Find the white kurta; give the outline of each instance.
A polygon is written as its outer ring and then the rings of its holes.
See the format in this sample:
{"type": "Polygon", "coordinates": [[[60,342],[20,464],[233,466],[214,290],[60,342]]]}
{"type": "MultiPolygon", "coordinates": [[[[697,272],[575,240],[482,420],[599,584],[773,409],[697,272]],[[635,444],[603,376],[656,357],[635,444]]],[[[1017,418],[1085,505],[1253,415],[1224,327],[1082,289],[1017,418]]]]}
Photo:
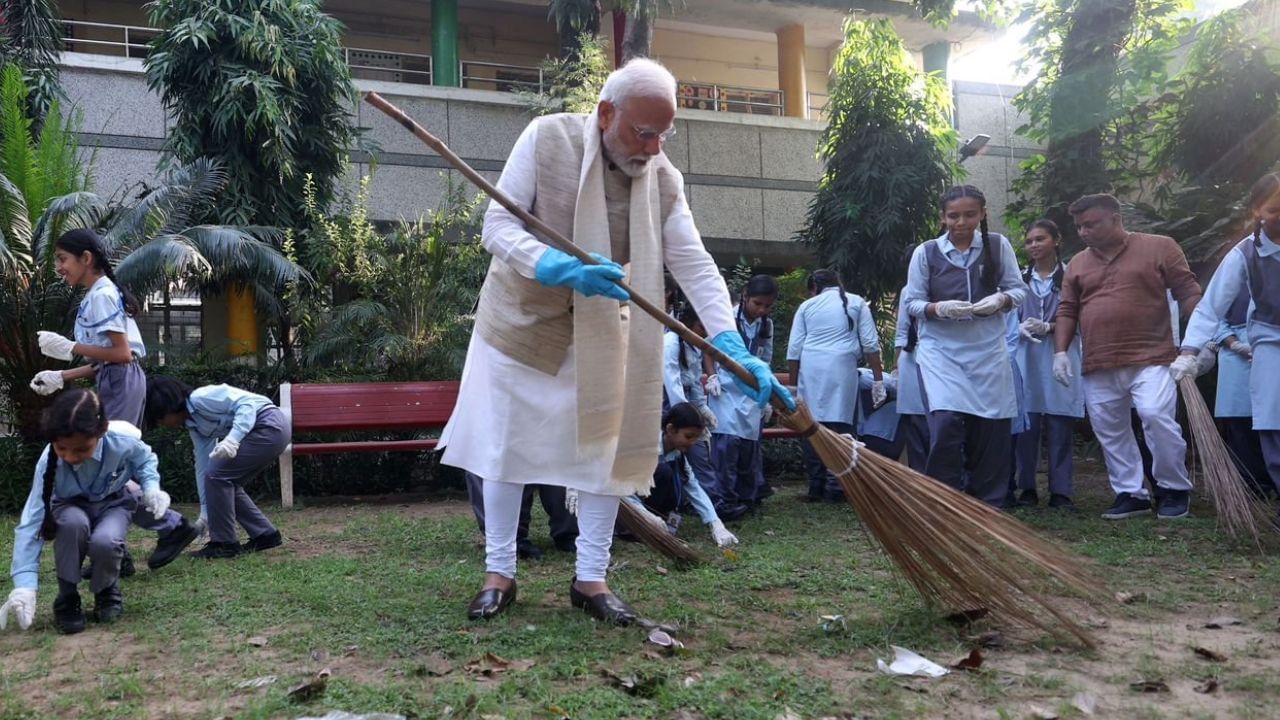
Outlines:
{"type": "MultiPolygon", "coordinates": [[[[546,375],[501,353],[473,332],[464,368],[457,405],[440,438],[444,463],[464,469],[486,479],[519,484],[549,484],[600,494],[619,494],[608,486],[614,454],[580,460],[577,450],[577,395],[573,347],[555,375],[546,375]]],[[[705,250],[682,192],[662,223],[663,261],[691,302],[711,336],[734,328],[727,289],[713,259],[705,250]]],[[[486,212],[482,241],[487,251],[511,265],[521,275],[534,279],[536,264],[548,247],[528,232],[521,221],[494,201],[486,212]]],[[[497,186],[525,210],[533,206],[538,172],[578,172],[578,167],[537,168],[535,150],[538,124],[536,120],[527,127],[514,146],[497,186]]]]}

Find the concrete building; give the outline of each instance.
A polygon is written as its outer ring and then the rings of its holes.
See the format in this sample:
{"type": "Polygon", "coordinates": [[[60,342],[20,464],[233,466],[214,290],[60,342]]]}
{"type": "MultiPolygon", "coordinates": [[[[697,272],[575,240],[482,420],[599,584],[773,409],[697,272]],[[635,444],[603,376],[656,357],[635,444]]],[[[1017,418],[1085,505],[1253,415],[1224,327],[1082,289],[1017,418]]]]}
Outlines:
{"type": "MultiPolygon", "coordinates": [[[[822,169],[813,152],[822,128],[829,67],[840,42],[846,4],[827,0],[695,0],[678,15],[657,20],[652,51],[680,80],[681,105],[676,132],[665,151],[685,175],[690,204],[707,246],[723,265],[745,260],[781,270],[807,261],[804,253],[791,239],[800,227],[822,169]]],[[[437,134],[472,165],[495,178],[529,115],[512,90],[537,88],[541,81],[539,61],[558,52],[558,39],[543,0],[329,0],[324,8],[346,25],[347,58],[360,89],[379,91],[437,134]]],[[[63,86],[83,117],[83,141],[95,150],[94,187],[103,195],[152,177],[169,120],[158,98],[145,87],[141,59],[156,31],[148,26],[144,2],[127,0],[61,0],[68,49],[63,58],[63,86]]],[[[434,207],[448,171],[442,160],[371,107],[361,103],[351,111],[381,147],[371,195],[374,219],[413,218],[434,207]]],[[[966,163],[971,181],[988,191],[993,219],[998,218],[1018,161],[1031,150],[1012,133],[1020,123],[1009,103],[1017,88],[966,82],[954,84],[958,128],[963,138],[981,132],[993,136],[985,154],[966,163]]],[[[922,68],[945,72],[950,58],[977,50],[997,37],[996,31],[970,14],[961,14],[945,32],[915,18],[908,3],[896,0],[858,0],[855,16],[890,18],[922,68]]],[[[369,170],[369,158],[354,152],[348,187],[369,170]]],[[[611,49],[615,26],[606,15],[603,32],[611,49]]],[[[206,316],[206,337],[219,334],[206,316]]]]}

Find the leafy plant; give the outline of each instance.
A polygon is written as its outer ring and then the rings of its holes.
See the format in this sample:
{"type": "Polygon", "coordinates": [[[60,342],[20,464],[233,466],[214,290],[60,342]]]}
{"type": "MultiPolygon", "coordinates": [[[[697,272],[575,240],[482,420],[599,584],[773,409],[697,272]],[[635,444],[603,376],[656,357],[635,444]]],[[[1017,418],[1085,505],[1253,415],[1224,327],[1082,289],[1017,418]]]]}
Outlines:
{"type": "Polygon", "coordinates": [[[309,175],[317,202],[324,208],[333,197],[335,180],[346,171],[346,156],[357,135],[350,114],[356,95],[341,49],[341,24],[322,12],[320,0],[155,0],[148,5],[152,24],[163,29],[153,42],[145,62],[148,86],[161,97],[173,120],[164,147],[169,163],[191,163],[202,157],[218,158],[226,170],[226,181],[218,203],[207,208],[210,216],[196,220],[229,224],[300,228],[306,224],[305,212],[298,200],[309,175]]]}
{"type": "Polygon", "coordinates": [[[305,357],[312,364],[330,364],[338,368],[374,369],[394,379],[451,379],[460,376],[470,330],[471,317],[489,260],[479,243],[479,198],[467,199],[463,187],[450,183],[438,210],[414,222],[403,222],[385,235],[378,232],[364,213],[369,178],[365,179],[351,218],[315,218],[314,266],[325,269],[338,297],[312,330],[305,357]]]}
{"type": "Polygon", "coordinates": [[[536,93],[524,91],[520,94],[522,100],[530,109],[533,114],[539,116],[558,112],[589,113],[596,108],[602,88],[611,68],[601,41],[596,37],[583,33],[577,42],[577,50],[573,55],[557,58],[548,58],[541,63],[544,76],[547,80],[547,87],[544,92],[536,93]]]}
{"type": "Polygon", "coordinates": [[[24,112],[34,121],[35,128],[39,129],[45,119],[53,110],[53,103],[63,95],[58,80],[58,56],[62,49],[62,28],[59,20],[56,1],[51,0],[0,0],[0,64],[14,64],[22,71],[25,83],[30,91],[24,112]]]}
{"type": "Polygon", "coordinates": [[[820,265],[836,270],[847,288],[877,305],[905,283],[905,266],[901,258],[908,247],[933,235],[938,223],[937,200],[959,170],[955,161],[957,137],[950,121],[950,99],[942,79],[922,74],[913,66],[902,41],[887,20],[862,22],[847,20],[844,27],[844,40],[833,65],[828,112],[831,119],[818,144],[818,154],[826,165],[799,239],[815,250],[820,265]]]}

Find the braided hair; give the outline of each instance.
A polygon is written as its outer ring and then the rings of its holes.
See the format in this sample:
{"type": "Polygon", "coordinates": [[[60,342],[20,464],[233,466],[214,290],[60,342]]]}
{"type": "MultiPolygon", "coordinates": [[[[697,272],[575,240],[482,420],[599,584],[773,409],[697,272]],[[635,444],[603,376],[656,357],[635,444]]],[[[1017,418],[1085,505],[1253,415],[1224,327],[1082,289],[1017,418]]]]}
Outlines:
{"type": "Polygon", "coordinates": [[[40,536],[46,540],[53,540],[57,530],[51,507],[58,460],[53,444],[57,441],[77,435],[100,437],[107,433],[108,423],[104,407],[95,392],[82,389],[71,389],[60,394],[45,415],[44,428],[49,444],[45,459],[46,464],[42,488],[42,499],[44,515],[40,530],[40,536]]]}
{"type": "Polygon", "coordinates": [[[827,288],[834,287],[838,288],[839,295],[841,299],[848,330],[854,332],[854,322],[848,312],[848,301],[846,293],[838,277],[834,271],[827,269],[819,269],[810,274],[806,282],[807,287],[812,294],[817,295],[827,288]]]}
{"type": "Polygon", "coordinates": [[[985,196],[979,189],[971,185],[952,186],[944,194],[941,201],[941,206],[944,213],[951,202],[965,197],[976,199],[984,212],[980,225],[981,236],[983,243],[983,252],[981,282],[983,286],[993,292],[999,289],[1000,269],[994,243],[990,242],[985,196]]]}
{"type": "MultiPolygon", "coordinates": [[[[1045,231],[1057,243],[1061,243],[1061,232],[1056,222],[1046,217],[1033,222],[1028,231],[1039,228],[1045,231]]],[[[1059,250],[1057,266],[1052,277],[1052,287],[1056,293],[1061,291],[1065,270],[1061,261],[1061,255],[1059,250]]],[[[1029,262],[1023,273],[1023,279],[1024,283],[1030,284],[1035,264],[1029,262]]]]}
{"type": "MultiPolygon", "coordinates": [[[[1271,198],[1280,193],[1280,174],[1274,173],[1268,173],[1255,182],[1250,191],[1248,203],[1248,208],[1256,213],[1259,208],[1271,198]]],[[[1263,220],[1259,216],[1255,221],[1253,240],[1256,248],[1261,248],[1261,235],[1263,227],[1263,220]]]]}
{"type": "MultiPolygon", "coordinates": [[[[698,316],[692,305],[684,305],[679,310],[677,314],[677,320],[687,327],[690,328],[701,321],[698,316]]],[[[685,351],[686,342],[683,336],[677,334],[677,351],[679,367],[683,370],[687,368],[687,361],[685,351]]]]}
{"type": "Polygon", "coordinates": [[[662,425],[664,429],[669,425],[674,425],[677,430],[689,428],[705,429],[705,420],[695,406],[687,402],[681,402],[671,406],[662,417],[662,425]]]}
{"type": "Polygon", "coordinates": [[[122,298],[125,313],[130,317],[135,317],[141,307],[134,295],[122,286],[116,278],[106,250],[100,237],[93,230],[81,228],[68,231],[58,238],[55,247],[78,257],[87,251],[93,256],[95,269],[107,277],[117,288],[122,298]]]}

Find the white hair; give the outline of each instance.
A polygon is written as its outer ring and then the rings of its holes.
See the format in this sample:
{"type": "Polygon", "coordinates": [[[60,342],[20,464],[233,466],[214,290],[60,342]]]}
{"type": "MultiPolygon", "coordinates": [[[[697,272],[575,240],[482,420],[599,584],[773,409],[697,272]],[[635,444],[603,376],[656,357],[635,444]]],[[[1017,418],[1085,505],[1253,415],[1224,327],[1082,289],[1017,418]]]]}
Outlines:
{"type": "Polygon", "coordinates": [[[600,101],[608,101],[617,106],[630,97],[652,97],[668,99],[674,104],[676,97],[676,79],[662,64],[646,58],[634,58],[625,65],[611,73],[606,80],[600,94],[600,101]]]}

